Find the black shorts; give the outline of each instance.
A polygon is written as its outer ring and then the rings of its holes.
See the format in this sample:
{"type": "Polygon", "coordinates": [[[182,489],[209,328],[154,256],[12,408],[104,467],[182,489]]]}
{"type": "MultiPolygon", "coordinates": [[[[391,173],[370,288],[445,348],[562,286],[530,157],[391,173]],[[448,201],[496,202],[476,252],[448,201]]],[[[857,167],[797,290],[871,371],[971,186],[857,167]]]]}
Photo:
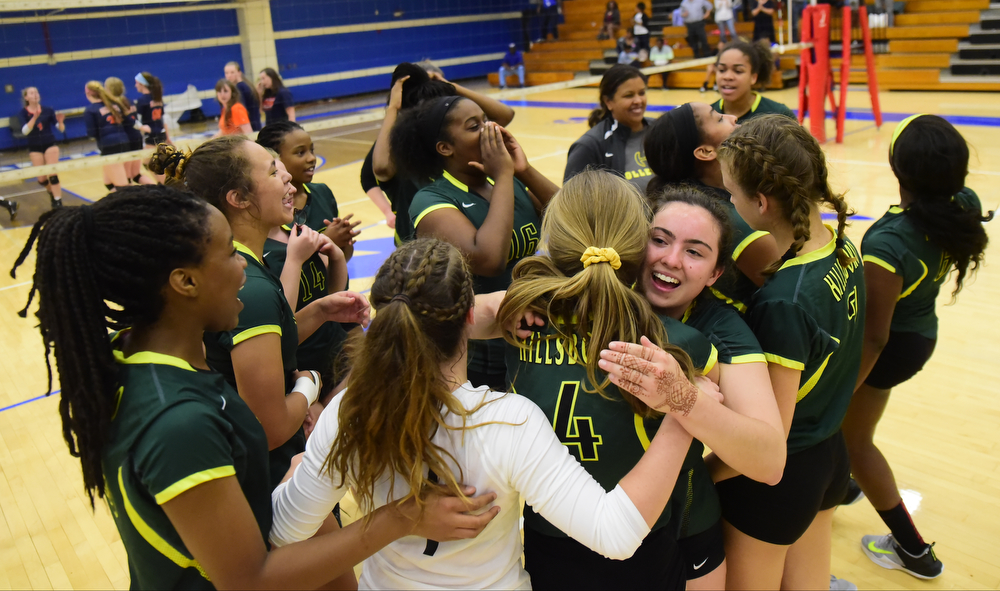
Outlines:
{"type": "Polygon", "coordinates": [[[165,131],[160,133],[152,134],[145,134],[145,144],[149,146],[156,146],[160,143],[166,143],[166,135],[165,131]]]}
{"type": "Polygon", "coordinates": [[[708,529],[700,533],[678,540],[678,545],[686,567],[686,575],[687,581],[700,578],[716,570],[725,560],[725,553],[722,522],[721,519],[708,529]]]}
{"type": "Polygon", "coordinates": [[[865,384],[877,389],[888,390],[908,380],[921,370],[931,356],[936,343],[936,339],[931,339],[917,333],[909,332],[897,332],[893,331],[874,366],[866,379],[865,384]]]}
{"type": "Polygon", "coordinates": [[[842,432],[838,430],[834,435],[810,448],[788,456],[781,481],[773,486],[754,481],[742,475],[716,483],[724,519],[743,533],[758,540],[778,545],[791,545],[804,534],[818,512],[837,506],[846,494],[850,473],[849,459],[842,432]]]}
{"type": "Polygon", "coordinates": [[[56,144],[53,142],[40,143],[42,144],[29,145],[28,148],[29,153],[36,152],[45,154],[43,153],[56,144]]]}
{"type": "Polygon", "coordinates": [[[685,588],[685,567],[673,535],[667,527],[650,532],[632,557],[625,560],[613,560],[596,553],[571,538],[555,537],[541,534],[530,528],[524,527],[525,570],[530,574],[532,587],[537,590],[560,589],[638,589],[658,590],[681,589],[685,588]]]}
{"type": "Polygon", "coordinates": [[[129,151],[135,151],[143,149],[143,139],[141,133],[136,137],[130,138],[129,143],[129,151]]]}
{"type": "Polygon", "coordinates": [[[130,143],[122,143],[120,144],[112,144],[114,145],[101,146],[100,151],[100,155],[103,156],[117,154],[126,152],[130,151],[130,143]]]}

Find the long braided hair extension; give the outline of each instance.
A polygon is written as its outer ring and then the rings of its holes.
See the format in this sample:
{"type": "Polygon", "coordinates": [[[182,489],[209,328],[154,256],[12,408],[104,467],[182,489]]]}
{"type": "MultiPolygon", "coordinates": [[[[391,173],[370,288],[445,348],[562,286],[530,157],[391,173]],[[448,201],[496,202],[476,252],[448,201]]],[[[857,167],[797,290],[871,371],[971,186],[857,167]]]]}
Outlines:
{"type": "Polygon", "coordinates": [[[809,216],[812,207],[826,201],[838,214],[837,243],[838,262],[846,268],[853,260],[844,242],[847,219],[852,214],[842,196],[834,194],[830,188],[824,154],[817,141],[797,122],[781,115],[766,115],[752,119],[742,125],[723,142],[719,150],[719,159],[727,165],[735,180],[747,195],[763,194],[777,201],[793,229],[793,243],[783,257],[764,269],[764,274],[774,274],[785,261],[797,255],[810,236],[809,216]]]}
{"type": "Polygon", "coordinates": [[[430,440],[437,429],[451,429],[444,421],[443,409],[463,418],[463,428],[465,418],[479,408],[468,410],[451,394],[454,388],[442,379],[441,364],[461,354],[466,315],[474,303],[472,274],[459,250],[446,242],[428,238],[407,242],[390,255],[378,272],[371,290],[370,301],[376,312],[366,334],[356,330],[345,345],[351,370],[351,386],[345,393],[339,412],[339,431],[325,463],[329,471],[341,474],[341,485],[349,473],[361,511],[370,516],[374,505],[374,484],[388,474],[391,487],[397,474],[402,475],[422,512],[424,504],[419,495],[425,487],[438,486],[423,474],[426,465],[452,494],[462,495],[457,479],[445,458],[454,458],[430,440]]]}
{"type": "Polygon", "coordinates": [[[85,488],[93,506],[95,496],[104,497],[101,458],[112,416],[119,373],[111,350],[109,330],[147,326],[158,320],[164,305],[161,289],[174,268],[199,263],[208,237],[207,205],[195,196],[162,186],[123,187],[92,205],[57,209],[44,213],[32,229],[27,242],[10,272],[12,277],[37,243],[36,265],[27,305],[18,314],[25,318],[36,291],[39,299],[37,316],[44,345],[48,378],[48,393],[53,389],[50,352],[54,352],[61,388],[60,411],[64,437],[72,456],[80,458],[85,488]]]}

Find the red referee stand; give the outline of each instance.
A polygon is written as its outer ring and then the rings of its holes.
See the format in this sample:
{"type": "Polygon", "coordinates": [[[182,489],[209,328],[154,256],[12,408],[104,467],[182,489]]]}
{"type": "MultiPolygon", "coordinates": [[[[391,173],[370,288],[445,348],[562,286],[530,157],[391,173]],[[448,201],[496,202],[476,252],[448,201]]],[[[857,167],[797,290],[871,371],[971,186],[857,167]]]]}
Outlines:
{"type": "MultiPolygon", "coordinates": [[[[846,114],[847,92],[850,74],[852,34],[852,8],[846,4],[842,9],[842,31],[841,36],[842,52],[839,106],[833,91],[833,78],[830,57],[831,6],[826,4],[809,5],[804,10],[800,27],[803,43],[812,43],[812,49],[802,53],[800,66],[799,103],[799,123],[803,122],[808,113],[810,120],[810,132],[821,143],[826,141],[825,122],[826,114],[824,103],[828,98],[832,113],[836,116],[836,143],[843,143],[846,114]]],[[[882,119],[878,96],[878,84],[867,11],[863,3],[858,10],[858,14],[866,62],[867,78],[873,113],[877,128],[881,126],[882,119]]]]}

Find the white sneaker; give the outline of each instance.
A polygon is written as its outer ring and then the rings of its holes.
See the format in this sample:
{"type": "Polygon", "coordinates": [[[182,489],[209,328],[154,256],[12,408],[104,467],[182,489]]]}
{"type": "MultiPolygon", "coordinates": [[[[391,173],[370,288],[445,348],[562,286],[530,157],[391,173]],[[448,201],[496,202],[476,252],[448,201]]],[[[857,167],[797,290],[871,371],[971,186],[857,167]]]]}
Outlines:
{"type": "Polygon", "coordinates": [[[830,577],[830,585],[829,587],[830,591],[858,591],[858,587],[849,581],[837,578],[837,577],[831,574],[830,577]]]}

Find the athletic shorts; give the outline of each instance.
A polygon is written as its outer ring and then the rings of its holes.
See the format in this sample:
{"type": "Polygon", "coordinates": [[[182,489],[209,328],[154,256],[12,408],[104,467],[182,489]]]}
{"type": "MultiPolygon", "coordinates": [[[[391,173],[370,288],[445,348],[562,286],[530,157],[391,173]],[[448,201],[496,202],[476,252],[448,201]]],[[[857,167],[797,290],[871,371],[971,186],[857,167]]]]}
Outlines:
{"type": "Polygon", "coordinates": [[[897,332],[893,331],[872,370],[866,379],[865,384],[877,389],[888,390],[908,380],[921,370],[932,354],[936,343],[936,339],[931,339],[917,333],[909,332],[897,332]]]}
{"type": "Polygon", "coordinates": [[[104,156],[109,155],[122,153],[130,151],[130,143],[123,143],[119,144],[116,144],[105,146],[100,147],[100,155],[104,156]]]}
{"type": "Polygon", "coordinates": [[[145,134],[145,144],[149,146],[156,146],[160,143],[166,143],[166,133],[164,132],[154,134],[145,134]]]}
{"type": "Polygon", "coordinates": [[[616,589],[655,590],[681,589],[685,588],[685,566],[673,535],[668,526],[649,533],[633,556],[625,560],[613,560],[596,553],[571,538],[555,537],[541,534],[530,528],[524,527],[524,545],[525,567],[531,578],[532,588],[536,590],[565,589],[593,589],[597,590],[616,589]]]}
{"type": "Polygon", "coordinates": [[[29,153],[35,152],[42,153],[46,152],[50,148],[56,144],[53,142],[47,142],[42,144],[30,145],[29,144],[28,149],[29,153]]]}
{"type": "Polygon", "coordinates": [[[143,139],[141,133],[136,137],[131,137],[129,141],[129,151],[135,151],[143,149],[143,139]]]}
{"type": "Polygon", "coordinates": [[[791,545],[805,533],[818,512],[837,506],[846,494],[850,473],[849,459],[842,432],[838,430],[834,435],[810,448],[788,456],[781,481],[774,486],[754,481],[742,475],[716,483],[724,519],[741,532],[758,540],[777,545],[791,545]]]}
{"type": "Polygon", "coordinates": [[[700,533],[678,540],[678,545],[686,567],[686,575],[687,581],[700,578],[716,570],[725,560],[725,553],[722,521],[720,519],[708,529],[700,533]]]}

